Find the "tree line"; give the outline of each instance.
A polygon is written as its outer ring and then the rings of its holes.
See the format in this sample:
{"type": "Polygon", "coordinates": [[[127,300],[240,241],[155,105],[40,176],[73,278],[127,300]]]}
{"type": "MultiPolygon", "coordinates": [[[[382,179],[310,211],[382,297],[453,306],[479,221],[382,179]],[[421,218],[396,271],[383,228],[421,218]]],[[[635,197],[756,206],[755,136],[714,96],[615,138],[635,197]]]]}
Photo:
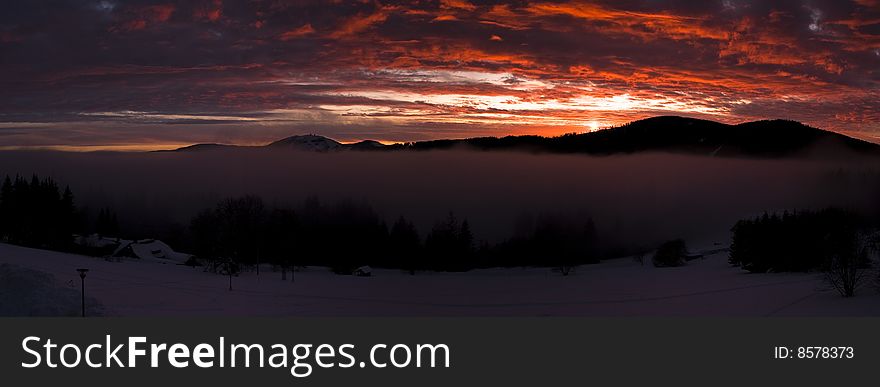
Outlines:
{"type": "Polygon", "coordinates": [[[761,216],[738,221],[732,229],[732,242],[728,262],[751,272],[801,272],[816,271],[824,273],[827,281],[845,297],[852,296],[867,276],[872,262],[872,257],[876,255],[880,246],[875,224],[869,218],[854,212],[837,208],[827,208],[816,211],[811,210],[766,214],[761,216]]]}
{"type": "Polygon", "coordinates": [[[69,186],[62,186],[52,179],[34,174],[29,179],[19,175],[4,177],[0,186],[0,241],[24,246],[100,256],[113,251],[104,249],[97,249],[75,244],[75,236],[96,233],[102,236],[119,237],[121,231],[115,211],[108,207],[100,208],[93,222],[88,208],[81,208],[76,205],[75,196],[69,186]]]}
{"type": "Polygon", "coordinates": [[[73,235],[79,224],[79,220],[73,194],[69,187],[61,188],[54,180],[33,175],[30,179],[19,176],[11,177],[6,175],[0,188],[0,239],[6,242],[25,246],[61,250],[67,250],[72,246],[73,235]]]}
{"type": "MultiPolygon", "coordinates": [[[[438,219],[424,236],[412,221],[401,215],[389,224],[368,203],[346,200],[328,204],[312,196],[293,206],[268,206],[258,196],[240,196],[222,200],[192,217],[188,226],[171,233],[160,237],[174,238],[174,247],[195,254],[213,270],[227,274],[247,267],[258,268],[260,263],[275,264],[286,274],[296,266],[327,266],[338,273],[348,273],[362,265],[400,269],[413,273],[420,271],[463,271],[475,268],[531,266],[556,267],[565,275],[576,265],[598,262],[602,251],[593,220],[588,217],[553,215],[540,216],[530,224],[526,231],[493,245],[475,238],[468,219],[461,218],[451,211],[438,219]]],[[[6,176],[0,188],[0,241],[27,246],[99,256],[106,255],[108,250],[74,244],[74,236],[94,234],[104,237],[158,237],[153,235],[126,235],[114,210],[105,206],[96,211],[76,206],[73,191],[51,179],[34,175],[30,178],[6,176]]]]}
{"type": "Polygon", "coordinates": [[[591,219],[570,219],[562,217],[540,217],[527,234],[493,245],[475,240],[468,219],[461,219],[452,212],[437,221],[423,238],[411,220],[400,216],[389,226],[371,206],[363,202],[347,201],[329,204],[312,197],[293,207],[269,207],[256,195],[223,199],[213,207],[202,210],[191,219],[190,229],[193,252],[205,261],[213,271],[228,270],[230,263],[257,268],[259,263],[271,263],[281,268],[283,274],[297,266],[328,266],[337,273],[349,273],[363,265],[400,269],[413,273],[417,271],[462,271],[483,267],[520,266],[557,266],[565,274],[576,264],[599,262],[599,251],[595,225],[591,219]]]}
{"type": "Polygon", "coordinates": [[[807,210],[777,213],[765,213],[758,217],[738,221],[732,228],[732,241],[729,262],[752,272],[803,272],[822,269],[827,265],[829,256],[852,253],[858,233],[868,226],[864,218],[853,212],[835,208],[828,208],[816,211],[807,210]]]}

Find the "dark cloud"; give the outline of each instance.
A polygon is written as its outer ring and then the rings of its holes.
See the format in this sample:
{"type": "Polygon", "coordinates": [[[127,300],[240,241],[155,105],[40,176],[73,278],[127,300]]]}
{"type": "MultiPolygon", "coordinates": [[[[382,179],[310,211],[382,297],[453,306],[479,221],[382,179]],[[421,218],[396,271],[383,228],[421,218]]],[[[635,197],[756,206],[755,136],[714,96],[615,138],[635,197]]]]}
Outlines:
{"type": "Polygon", "coordinates": [[[83,1],[53,1],[4,4],[0,24],[0,133],[15,129],[15,135],[0,135],[0,146],[46,145],[44,131],[69,132],[64,138],[71,145],[92,144],[111,133],[126,133],[122,143],[236,140],[247,142],[267,141],[279,133],[323,130],[322,135],[353,139],[365,134],[384,140],[407,140],[458,135],[529,133],[554,134],[592,129],[657,114],[685,114],[732,122],[780,116],[867,138],[880,134],[880,6],[873,0],[776,2],[728,0],[698,2],[638,0],[613,1],[334,1],[83,1]]]}

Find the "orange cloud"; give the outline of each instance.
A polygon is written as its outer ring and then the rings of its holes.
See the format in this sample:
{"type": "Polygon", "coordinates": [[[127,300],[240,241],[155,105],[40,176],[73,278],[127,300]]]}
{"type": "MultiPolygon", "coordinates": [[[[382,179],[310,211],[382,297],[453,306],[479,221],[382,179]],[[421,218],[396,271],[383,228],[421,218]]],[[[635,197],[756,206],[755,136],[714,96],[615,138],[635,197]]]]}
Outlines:
{"type": "Polygon", "coordinates": [[[368,14],[360,14],[342,21],[342,24],[328,36],[332,38],[340,38],[357,34],[368,29],[374,25],[379,24],[387,20],[390,14],[398,8],[391,6],[380,6],[375,12],[368,14]]]}
{"type": "Polygon", "coordinates": [[[311,24],[306,24],[302,26],[288,31],[283,33],[279,36],[280,40],[285,41],[298,38],[315,33],[315,29],[313,28],[311,24]]]}
{"type": "Polygon", "coordinates": [[[724,29],[717,27],[703,26],[703,18],[662,13],[648,13],[618,10],[589,2],[580,1],[571,3],[537,3],[531,4],[525,9],[531,16],[542,17],[558,15],[568,16],[588,22],[600,22],[605,23],[601,28],[605,33],[612,32],[633,35],[645,40],[660,38],[668,38],[677,40],[692,39],[710,39],[721,40],[726,39],[730,36],[724,29]]]}
{"type": "Polygon", "coordinates": [[[468,11],[472,11],[476,9],[476,6],[465,0],[441,0],[441,7],[451,9],[459,9],[468,11]]]}
{"type": "MultiPolygon", "coordinates": [[[[30,109],[24,102],[52,96],[43,103],[56,111],[76,111],[84,106],[115,106],[134,111],[225,111],[241,114],[249,123],[264,120],[268,125],[287,121],[282,111],[301,110],[311,117],[298,122],[325,124],[363,122],[372,126],[393,125],[428,131],[434,126],[455,126],[460,134],[556,133],[606,126],[656,114],[689,114],[726,121],[782,117],[796,119],[830,129],[862,128],[879,132],[877,66],[880,60],[880,16],[873,10],[876,0],[816,5],[823,10],[820,29],[809,29],[810,15],[799,4],[726,8],[719,4],[628,2],[534,0],[491,5],[466,1],[361,1],[355,2],[306,0],[297,2],[247,2],[223,9],[221,2],[207,1],[175,10],[173,6],[127,7],[101,13],[115,31],[139,31],[174,22],[174,28],[89,40],[106,42],[97,58],[120,58],[89,68],[67,68],[47,74],[33,85],[38,90],[15,89],[11,107],[0,107],[0,112],[30,109]],[[210,50],[193,50],[186,40],[173,41],[176,33],[212,34],[210,50]],[[284,42],[308,37],[327,38],[298,46],[295,53],[284,42]],[[188,86],[174,93],[159,92],[164,84],[188,86]],[[207,67],[186,67],[179,63],[215,63],[207,67]],[[130,98],[112,98],[135,88],[130,98]],[[137,63],[140,57],[154,58],[155,63],[137,63]],[[132,55],[131,46],[150,55],[132,55]],[[177,18],[178,13],[192,13],[194,18],[177,18]],[[207,29],[203,21],[219,22],[207,29]],[[241,57],[256,62],[241,65],[241,57]]],[[[0,40],[30,41],[25,30],[0,30],[0,40]]],[[[188,114],[164,114],[165,119],[193,120],[188,114]]]]}
{"type": "Polygon", "coordinates": [[[510,6],[506,4],[492,6],[494,7],[481,15],[480,23],[499,26],[500,27],[513,30],[522,30],[529,29],[532,21],[529,20],[525,17],[513,11],[510,6]]]}
{"type": "Polygon", "coordinates": [[[456,16],[448,14],[437,15],[433,20],[432,18],[432,22],[445,21],[454,21],[459,20],[456,16]]]}
{"type": "Polygon", "coordinates": [[[793,37],[786,35],[784,31],[777,31],[762,23],[760,24],[751,18],[743,18],[731,35],[730,39],[723,43],[719,51],[719,58],[734,57],[740,65],[751,63],[784,66],[801,65],[805,64],[815,66],[833,74],[841,74],[844,69],[844,65],[835,60],[830,52],[806,49],[793,37]]]}

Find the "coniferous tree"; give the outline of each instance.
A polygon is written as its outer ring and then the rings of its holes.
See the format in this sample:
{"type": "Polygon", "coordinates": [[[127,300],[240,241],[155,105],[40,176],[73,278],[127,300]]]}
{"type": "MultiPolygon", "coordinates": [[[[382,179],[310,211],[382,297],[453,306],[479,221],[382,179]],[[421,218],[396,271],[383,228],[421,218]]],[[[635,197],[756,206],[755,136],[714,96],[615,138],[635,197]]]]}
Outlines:
{"type": "Polygon", "coordinates": [[[756,218],[739,220],[732,228],[732,241],[729,262],[751,272],[765,272],[769,271],[784,272],[792,271],[799,272],[814,270],[825,270],[829,257],[847,255],[848,244],[839,242],[852,240],[862,227],[863,219],[851,212],[833,208],[829,208],[818,211],[808,211],[786,212],[781,215],[766,213],[756,218]]]}
{"type": "Polygon", "coordinates": [[[95,232],[103,236],[118,236],[119,230],[118,220],[115,211],[109,208],[101,208],[95,223],[95,232]]]}
{"type": "Polygon", "coordinates": [[[388,266],[404,268],[411,274],[414,274],[416,270],[423,268],[422,258],[420,257],[421,243],[417,230],[413,224],[401,216],[391,227],[389,238],[389,253],[391,260],[388,266]]]}
{"type": "Polygon", "coordinates": [[[41,179],[34,174],[29,181],[17,175],[13,181],[8,175],[0,188],[0,239],[12,243],[37,247],[67,250],[71,248],[76,224],[76,210],[73,193],[68,187],[62,192],[54,181],[48,178],[41,179]]]}
{"type": "Polygon", "coordinates": [[[228,199],[220,203],[216,209],[217,217],[220,227],[220,245],[226,256],[237,262],[249,264],[258,264],[260,260],[260,245],[262,240],[261,225],[264,218],[264,206],[262,200],[255,196],[244,196],[242,197],[228,199]]]}
{"type": "Polygon", "coordinates": [[[426,239],[425,246],[429,261],[429,267],[435,270],[443,270],[458,271],[465,270],[471,267],[471,257],[473,250],[473,238],[468,221],[460,222],[451,211],[444,220],[437,222],[426,239]]]}
{"type": "Polygon", "coordinates": [[[226,252],[221,249],[220,238],[220,232],[221,228],[217,214],[214,208],[203,210],[196,214],[190,222],[190,227],[193,243],[194,253],[208,262],[206,266],[206,270],[217,271],[221,260],[226,252]]]}
{"type": "Polygon", "coordinates": [[[298,229],[299,225],[297,215],[293,210],[277,208],[269,214],[265,230],[265,255],[269,261],[280,268],[282,273],[282,280],[286,280],[287,272],[290,271],[291,275],[291,280],[294,280],[294,267],[296,260],[296,248],[299,243],[298,238],[298,229]]]}
{"type": "Polygon", "coordinates": [[[8,175],[4,179],[4,181],[0,190],[0,240],[5,240],[8,236],[8,232],[11,226],[13,217],[13,188],[12,181],[8,175]]]}

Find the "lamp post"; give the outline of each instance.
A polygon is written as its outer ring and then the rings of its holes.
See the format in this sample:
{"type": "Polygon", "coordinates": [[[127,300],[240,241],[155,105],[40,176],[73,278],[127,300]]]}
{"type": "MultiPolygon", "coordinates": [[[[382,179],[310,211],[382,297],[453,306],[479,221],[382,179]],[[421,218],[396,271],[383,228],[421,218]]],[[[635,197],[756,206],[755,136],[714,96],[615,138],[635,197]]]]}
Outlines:
{"type": "Polygon", "coordinates": [[[81,299],[82,313],[82,317],[85,317],[85,299],[84,280],[89,269],[79,268],[81,269],[76,269],[79,273],[79,275],[81,279],[81,299]]]}

